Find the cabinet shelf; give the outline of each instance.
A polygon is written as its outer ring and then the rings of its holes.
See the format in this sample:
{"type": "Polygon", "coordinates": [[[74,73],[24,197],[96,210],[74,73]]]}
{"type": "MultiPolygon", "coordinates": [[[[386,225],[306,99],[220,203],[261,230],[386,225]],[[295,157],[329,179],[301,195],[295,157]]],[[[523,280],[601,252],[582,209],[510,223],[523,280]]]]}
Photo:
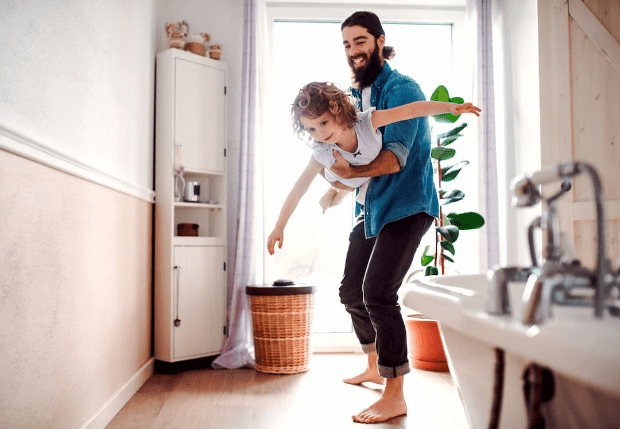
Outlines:
{"type": "Polygon", "coordinates": [[[175,236],[173,244],[175,246],[221,246],[225,245],[225,239],[220,237],[199,237],[179,236],[175,236]]]}
{"type": "Polygon", "coordinates": [[[186,175],[192,175],[213,176],[224,176],[225,174],[226,173],[220,171],[206,170],[188,169],[186,169],[182,172],[186,175]]]}
{"type": "Polygon", "coordinates": [[[175,201],[174,206],[178,208],[182,208],[205,209],[212,209],[220,210],[224,209],[224,206],[220,204],[199,203],[189,202],[176,202],[175,201]]]}

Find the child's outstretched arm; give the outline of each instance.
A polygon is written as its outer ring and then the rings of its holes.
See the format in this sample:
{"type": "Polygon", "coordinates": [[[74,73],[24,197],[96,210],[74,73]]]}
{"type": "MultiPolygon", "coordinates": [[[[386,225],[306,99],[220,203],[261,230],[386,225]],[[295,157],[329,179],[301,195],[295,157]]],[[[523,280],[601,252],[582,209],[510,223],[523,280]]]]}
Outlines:
{"type": "Polygon", "coordinates": [[[424,116],[431,116],[446,113],[451,113],[457,115],[465,113],[471,113],[480,116],[481,109],[471,103],[458,104],[449,102],[431,101],[417,101],[392,108],[383,110],[376,110],[372,112],[371,121],[374,129],[396,122],[424,116]]]}
{"type": "Polygon", "coordinates": [[[312,157],[304,170],[289,193],[281,209],[278,219],[274,228],[268,238],[267,247],[270,254],[274,254],[274,248],[277,242],[280,249],[283,243],[283,231],[290,217],[293,213],[299,202],[309,187],[314,178],[325,168],[312,157]]]}

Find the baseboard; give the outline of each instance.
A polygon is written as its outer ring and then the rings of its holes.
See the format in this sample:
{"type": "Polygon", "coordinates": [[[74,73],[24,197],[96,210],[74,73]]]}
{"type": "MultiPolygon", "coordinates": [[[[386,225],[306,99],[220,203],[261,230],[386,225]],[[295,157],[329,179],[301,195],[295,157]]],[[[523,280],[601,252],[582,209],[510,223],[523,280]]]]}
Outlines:
{"type": "Polygon", "coordinates": [[[114,417],[150,377],[154,372],[154,365],[155,359],[151,357],[143,366],[137,370],[128,382],[89,420],[78,427],[80,429],[104,429],[114,417]]]}

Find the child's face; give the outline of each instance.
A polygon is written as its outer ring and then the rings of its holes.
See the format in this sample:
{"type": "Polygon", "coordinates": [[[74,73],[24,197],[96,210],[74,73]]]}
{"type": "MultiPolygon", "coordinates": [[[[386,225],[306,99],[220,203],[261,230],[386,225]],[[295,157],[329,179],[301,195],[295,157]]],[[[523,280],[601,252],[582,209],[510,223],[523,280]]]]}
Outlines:
{"type": "Polygon", "coordinates": [[[310,118],[306,116],[301,116],[299,119],[305,130],[315,140],[329,144],[335,144],[341,142],[341,138],[346,128],[338,123],[334,115],[328,112],[327,112],[316,118],[310,118]]]}

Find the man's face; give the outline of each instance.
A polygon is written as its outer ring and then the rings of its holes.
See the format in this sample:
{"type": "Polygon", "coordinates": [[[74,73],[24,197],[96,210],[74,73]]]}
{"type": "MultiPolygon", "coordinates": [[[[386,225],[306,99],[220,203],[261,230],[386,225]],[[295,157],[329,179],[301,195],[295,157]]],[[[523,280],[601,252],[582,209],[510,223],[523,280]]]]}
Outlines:
{"type": "Polygon", "coordinates": [[[382,34],[378,39],[371,35],[365,27],[357,26],[346,27],[342,30],[343,44],[348,62],[358,84],[363,87],[367,86],[369,81],[372,82],[383,66],[383,59],[381,54],[383,49],[385,37],[382,34]]]}

